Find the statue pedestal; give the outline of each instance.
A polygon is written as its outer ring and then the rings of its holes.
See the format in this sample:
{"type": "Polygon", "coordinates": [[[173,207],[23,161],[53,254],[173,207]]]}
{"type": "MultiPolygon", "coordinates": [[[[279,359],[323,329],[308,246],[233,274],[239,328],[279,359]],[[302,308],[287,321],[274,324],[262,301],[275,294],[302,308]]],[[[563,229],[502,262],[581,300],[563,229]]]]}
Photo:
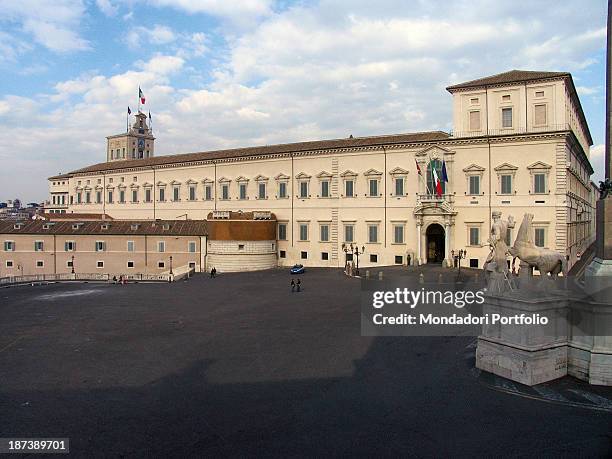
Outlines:
{"type": "Polygon", "coordinates": [[[531,299],[524,299],[514,296],[487,296],[483,305],[483,313],[488,315],[490,323],[483,326],[482,334],[478,339],[475,367],[526,385],[533,385],[552,380],[566,375],[568,360],[567,339],[568,335],[567,304],[562,298],[554,297],[531,299]],[[536,314],[548,318],[548,325],[494,324],[490,322],[495,314],[506,318],[523,315],[536,318],[536,314]]]}
{"type": "Polygon", "coordinates": [[[482,313],[488,315],[490,324],[485,324],[479,337],[476,353],[476,368],[531,386],[565,376],[570,375],[593,384],[612,386],[612,308],[609,304],[570,296],[569,292],[559,291],[552,293],[523,288],[508,295],[486,296],[482,313]],[[507,318],[524,314],[529,317],[538,314],[549,319],[547,324],[522,325],[518,324],[491,324],[494,313],[507,318]]]}
{"type": "Polygon", "coordinates": [[[585,271],[585,291],[595,299],[599,301],[610,303],[612,298],[612,196],[605,199],[601,199],[597,203],[596,224],[595,258],[585,271]]]}

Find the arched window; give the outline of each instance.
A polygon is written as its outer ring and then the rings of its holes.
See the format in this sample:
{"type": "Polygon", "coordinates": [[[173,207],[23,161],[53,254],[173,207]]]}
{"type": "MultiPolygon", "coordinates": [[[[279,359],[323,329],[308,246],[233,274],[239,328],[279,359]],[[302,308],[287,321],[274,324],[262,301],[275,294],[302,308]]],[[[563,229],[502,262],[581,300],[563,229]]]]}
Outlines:
{"type": "Polygon", "coordinates": [[[436,159],[432,159],[434,160],[430,161],[427,167],[427,186],[431,194],[436,194],[436,189],[432,168],[434,166],[442,187],[442,194],[446,193],[446,182],[443,181],[442,176],[442,161],[436,159]]]}

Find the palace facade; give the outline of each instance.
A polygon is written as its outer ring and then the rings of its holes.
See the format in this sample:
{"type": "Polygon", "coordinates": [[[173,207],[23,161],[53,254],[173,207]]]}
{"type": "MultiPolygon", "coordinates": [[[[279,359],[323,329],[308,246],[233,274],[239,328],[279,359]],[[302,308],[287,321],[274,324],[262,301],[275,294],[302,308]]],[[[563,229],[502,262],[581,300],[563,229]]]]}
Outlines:
{"type": "MultiPolygon", "coordinates": [[[[593,141],[570,73],[562,72],[512,71],[447,87],[452,97],[454,130],[450,133],[438,131],[317,141],[163,156],[154,156],[154,136],[141,113],[127,134],[109,137],[105,162],[49,178],[50,190],[49,212],[106,214],[115,219],[146,220],[206,219],[212,211],[272,212],[276,219],[276,244],[272,245],[278,265],[343,266],[351,256],[344,251],[351,244],[360,248],[360,267],[434,262],[452,266],[454,255],[461,249],[467,250],[467,265],[480,268],[489,252],[488,239],[492,211],[501,211],[503,220],[512,215],[519,225],[525,212],[534,213],[534,244],[567,254],[570,267],[592,240],[593,209],[589,149],[593,141]],[[447,177],[441,196],[434,193],[433,168],[441,178],[444,165],[447,177]]],[[[237,251],[241,242],[233,238],[237,251]]],[[[513,241],[512,229],[507,238],[513,241]]]]}

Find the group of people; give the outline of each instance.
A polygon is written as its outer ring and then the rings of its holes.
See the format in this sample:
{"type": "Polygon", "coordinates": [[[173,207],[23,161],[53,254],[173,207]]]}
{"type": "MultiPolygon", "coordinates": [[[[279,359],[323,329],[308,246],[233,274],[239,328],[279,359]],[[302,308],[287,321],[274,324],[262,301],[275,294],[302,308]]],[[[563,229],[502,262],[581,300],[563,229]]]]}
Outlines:
{"type": "Polygon", "coordinates": [[[113,283],[115,284],[119,284],[123,285],[127,284],[127,276],[121,275],[120,275],[118,279],[116,276],[113,276],[113,283]]]}
{"type": "Polygon", "coordinates": [[[210,278],[215,278],[217,273],[216,267],[213,267],[210,272],[210,278]]]}
{"type": "Polygon", "coordinates": [[[293,279],[291,281],[291,291],[294,292],[300,292],[301,290],[301,281],[298,277],[297,282],[293,279]]]}

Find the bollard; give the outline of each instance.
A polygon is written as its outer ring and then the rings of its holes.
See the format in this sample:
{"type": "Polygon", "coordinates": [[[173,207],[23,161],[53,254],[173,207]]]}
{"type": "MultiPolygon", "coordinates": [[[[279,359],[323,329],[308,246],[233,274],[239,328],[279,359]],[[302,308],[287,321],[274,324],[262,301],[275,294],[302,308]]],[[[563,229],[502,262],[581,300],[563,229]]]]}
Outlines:
{"type": "Polygon", "coordinates": [[[378,276],[379,280],[381,280],[382,282],[383,278],[383,272],[381,271],[379,271],[378,276]]]}
{"type": "Polygon", "coordinates": [[[423,273],[420,273],[419,276],[419,282],[420,284],[424,284],[424,277],[423,273]]]}
{"type": "Polygon", "coordinates": [[[370,274],[369,270],[366,270],[365,275],[366,279],[369,279],[370,278],[370,274]]]}
{"type": "Polygon", "coordinates": [[[438,275],[438,284],[442,284],[443,282],[442,275],[440,272],[438,275]]]}

